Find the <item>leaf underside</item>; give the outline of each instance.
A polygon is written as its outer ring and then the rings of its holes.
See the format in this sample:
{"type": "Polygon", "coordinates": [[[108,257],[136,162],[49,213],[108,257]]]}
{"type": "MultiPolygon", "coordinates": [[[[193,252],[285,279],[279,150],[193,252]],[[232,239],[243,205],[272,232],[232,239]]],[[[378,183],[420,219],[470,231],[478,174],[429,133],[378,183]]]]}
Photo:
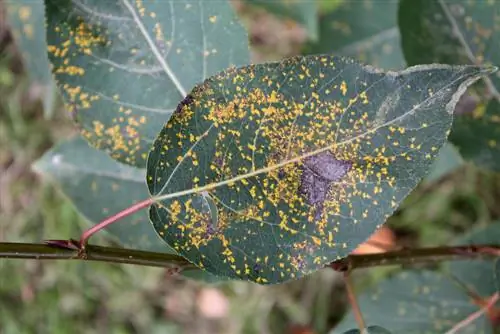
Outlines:
{"type": "Polygon", "coordinates": [[[466,85],[491,70],[469,66],[452,67],[443,65],[415,67],[398,73],[384,73],[345,58],[324,55],[291,58],[281,62],[249,66],[225,71],[196,86],[183,102],[161,132],[148,159],[147,180],[150,193],[159,201],[151,207],[150,217],[156,230],[165,241],[194,264],[216,275],[253,281],[264,284],[281,282],[297,278],[319,269],[331,261],[345,256],[365,240],[386,220],[426,173],[444,141],[451,124],[453,108],[466,85]]]}
{"type": "Polygon", "coordinates": [[[47,32],[49,58],[53,65],[53,71],[70,113],[80,126],[84,137],[96,147],[109,153],[113,158],[130,165],[144,167],[149,150],[157,134],[168,120],[176,106],[193,86],[208,77],[232,65],[243,65],[248,63],[248,43],[245,30],[236,20],[233,10],[227,1],[215,1],[208,4],[204,1],[184,0],[157,1],[151,0],[136,1],[130,0],[108,1],[96,0],[46,0],[47,32]]]}

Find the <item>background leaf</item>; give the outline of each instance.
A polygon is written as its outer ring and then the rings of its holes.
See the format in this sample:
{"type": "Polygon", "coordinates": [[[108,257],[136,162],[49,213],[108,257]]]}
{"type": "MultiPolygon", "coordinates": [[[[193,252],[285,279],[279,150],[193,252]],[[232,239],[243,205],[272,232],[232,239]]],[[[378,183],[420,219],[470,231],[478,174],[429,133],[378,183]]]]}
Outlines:
{"type": "Polygon", "coordinates": [[[475,67],[434,66],[413,68],[399,73],[378,72],[345,58],[324,56],[293,57],[281,62],[256,65],[226,71],[197,86],[181,104],[179,110],[161,132],[148,159],[147,180],[150,192],[154,197],[169,196],[151,207],[151,218],[158,233],[181,254],[197,265],[217,275],[250,280],[260,283],[275,283],[297,278],[319,269],[334,259],[345,256],[368,238],[386,219],[428,171],[445,138],[451,124],[451,111],[464,88],[488,70],[475,67]]]}
{"type": "MultiPolygon", "coordinates": [[[[494,260],[482,260],[476,259],[450,262],[445,271],[439,272],[420,270],[412,270],[399,273],[364,292],[357,298],[365,321],[369,323],[376,321],[395,333],[411,333],[434,332],[444,333],[465,318],[481,308],[479,301],[474,301],[471,293],[485,301],[497,291],[496,278],[494,260]]],[[[500,228],[499,222],[472,232],[459,240],[456,244],[462,245],[475,244],[499,244],[500,228]]],[[[493,333],[492,325],[487,316],[483,315],[463,329],[460,333],[493,333]]],[[[350,312],[332,333],[341,333],[345,330],[357,326],[353,314],[350,312]]]]}
{"type": "MultiPolygon", "coordinates": [[[[132,167],[117,162],[101,151],[89,146],[87,142],[81,137],[77,137],[61,143],[48,152],[33,165],[34,169],[39,173],[54,180],[60,187],[62,191],[72,202],[83,216],[92,224],[96,223],[149,196],[145,182],[145,170],[132,167]]],[[[147,211],[141,211],[122,219],[120,223],[111,225],[104,230],[112,236],[115,241],[128,248],[165,253],[176,253],[162,241],[152,227],[148,217],[147,211]]],[[[186,276],[211,282],[219,281],[221,280],[201,270],[185,271],[186,276]]],[[[68,224],[72,222],[60,222],[68,224]]]]}
{"type": "Polygon", "coordinates": [[[9,23],[18,48],[22,55],[24,63],[31,80],[42,88],[42,98],[46,115],[50,116],[54,107],[56,92],[55,84],[50,71],[49,61],[46,54],[47,44],[45,33],[45,21],[44,4],[43,0],[17,0],[15,1],[7,1],[6,5],[7,13],[7,19],[9,23]]]}
{"type": "Polygon", "coordinates": [[[168,119],[177,105],[192,87],[206,78],[232,65],[248,64],[248,43],[246,33],[243,28],[235,19],[233,10],[227,1],[211,1],[209,5],[205,1],[184,0],[159,1],[147,0],[141,1],[123,0],[114,2],[97,0],[76,1],[64,0],[46,0],[47,5],[49,57],[54,66],[54,72],[69,109],[82,128],[83,136],[98,148],[110,153],[113,158],[131,165],[144,167],[149,149],[157,133],[168,119]]]}
{"type": "Polygon", "coordinates": [[[440,150],[440,151],[430,170],[429,174],[424,178],[424,183],[431,183],[436,181],[440,179],[444,176],[454,171],[463,165],[463,158],[453,144],[447,142],[440,150]]]}
{"type": "Polygon", "coordinates": [[[356,58],[364,63],[386,69],[403,69],[405,64],[400,44],[399,31],[397,25],[397,17],[398,1],[391,0],[387,1],[344,1],[334,10],[327,14],[321,16],[319,26],[319,38],[318,42],[312,42],[305,46],[304,54],[334,53],[356,58]]]}
{"type": "Polygon", "coordinates": [[[475,112],[461,115],[455,119],[453,130],[450,136],[450,140],[460,148],[460,152],[465,158],[470,160],[479,166],[493,170],[500,171],[500,104],[497,99],[493,99],[488,102],[486,108],[482,107],[477,108],[475,112]]]}
{"type": "Polygon", "coordinates": [[[365,329],[367,330],[363,333],[358,329],[349,330],[343,334],[391,334],[391,332],[382,327],[378,326],[369,326],[365,329]]]}
{"type": "Polygon", "coordinates": [[[244,3],[254,6],[261,7],[278,16],[291,19],[302,25],[306,29],[308,36],[311,40],[316,40],[318,37],[318,5],[317,0],[244,0],[244,3]]]}
{"type": "MultiPolygon", "coordinates": [[[[410,65],[436,62],[454,64],[500,64],[500,39],[499,28],[495,23],[500,16],[500,3],[493,1],[459,1],[437,0],[430,1],[422,0],[401,0],[399,11],[399,24],[402,36],[402,46],[406,60],[410,65]]],[[[483,120],[481,114],[460,113],[455,121],[450,139],[458,148],[461,154],[467,159],[483,167],[500,171],[500,161],[494,157],[498,150],[496,143],[499,139],[498,125],[496,119],[498,102],[491,101],[483,120]]],[[[481,98],[486,102],[491,95],[499,99],[500,78],[498,73],[485,81],[490,92],[481,98]]]]}
{"type": "MultiPolygon", "coordinates": [[[[80,212],[91,222],[96,223],[129,206],[145,199],[149,196],[145,182],[145,170],[132,167],[116,162],[103,152],[89,146],[85,140],[80,137],[75,138],[61,143],[48,152],[34,164],[34,169],[39,173],[49,177],[58,183],[65,195],[69,197],[80,212]]],[[[137,249],[168,253],[175,253],[157,235],[151,226],[146,212],[142,211],[124,218],[122,223],[110,225],[106,230],[118,239],[123,246],[137,249]]]]}
{"type": "MultiPolygon", "coordinates": [[[[364,320],[368,323],[381,323],[390,331],[396,333],[444,333],[469,315],[480,309],[472,304],[469,296],[462,287],[457,284],[446,275],[438,272],[419,270],[412,270],[406,272],[402,272],[384,281],[360,295],[358,300],[364,320]]],[[[491,327],[483,315],[460,333],[492,333],[491,327]]],[[[343,333],[347,330],[356,326],[354,315],[350,312],[343,320],[330,334],[343,333]]]]}

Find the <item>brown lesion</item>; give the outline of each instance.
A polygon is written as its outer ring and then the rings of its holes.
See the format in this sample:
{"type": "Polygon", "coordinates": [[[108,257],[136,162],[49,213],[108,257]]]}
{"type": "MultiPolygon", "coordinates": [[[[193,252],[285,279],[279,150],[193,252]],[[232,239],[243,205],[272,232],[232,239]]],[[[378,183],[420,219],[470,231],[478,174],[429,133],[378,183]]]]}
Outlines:
{"type": "Polygon", "coordinates": [[[352,163],[344,160],[338,160],[329,150],[312,156],[308,157],[303,161],[301,177],[301,181],[299,189],[300,194],[304,196],[308,204],[316,208],[315,220],[320,220],[323,210],[324,203],[326,200],[329,189],[332,184],[341,180],[352,168],[352,163]]]}

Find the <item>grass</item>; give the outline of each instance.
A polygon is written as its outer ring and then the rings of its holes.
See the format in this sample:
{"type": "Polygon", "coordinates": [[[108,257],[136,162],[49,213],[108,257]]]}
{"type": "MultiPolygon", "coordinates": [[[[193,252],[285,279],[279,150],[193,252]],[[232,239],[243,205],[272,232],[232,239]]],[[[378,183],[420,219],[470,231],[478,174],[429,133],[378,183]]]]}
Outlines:
{"type": "MultiPolygon", "coordinates": [[[[210,286],[176,277],[169,277],[164,270],[98,263],[21,261],[17,260],[0,260],[0,333],[177,333],[277,333],[290,332],[293,325],[310,325],[319,333],[326,333],[338,319],[345,302],[337,273],[325,270],[304,279],[279,286],[264,287],[242,282],[232,282],[210,286]],[[222,318],[212,319],[201,312],[202,294],[215,289],[229,304],[229,309],[222,318]]],[[[76,131],[60,107],[49,119],[45,119],[40,100],[22,69],[18,55],[7,33],[0,28],[0,109],[0,241],[37,242],[44,239],[77,237],[85,225],[69,201],[62,196],[54,185],[43,181],[31,171],[31,164],[56,142],[67,137],[76,131]]],[[[496,205],[500,196],[500,178],[468,165],[430,187],[421,187],[408,198],[388,224],[396,231],[399,244],[411,246],[445,244],[473,226],[485,225],[499,219],[500,211],[496,205]]],[[[271,59],[279,56],[266,53],[274,39],[253,38],[258,59],[271,59]]],[[[372,270],[368,276],[365,271],[359,275],[364,282],[384,277],[386,270],[372,270]]],[[[261,27],[269,18],[248,16],[246,22],[251,28],[252,22],[261,27]]],[[[296,49],[283,46],[281,56],[296,49]]],[[[104,244],[106,240],[100,235],[92,242],[104,244]]],[[[276,27],[274,20],[269,26],[276,27]]]]}

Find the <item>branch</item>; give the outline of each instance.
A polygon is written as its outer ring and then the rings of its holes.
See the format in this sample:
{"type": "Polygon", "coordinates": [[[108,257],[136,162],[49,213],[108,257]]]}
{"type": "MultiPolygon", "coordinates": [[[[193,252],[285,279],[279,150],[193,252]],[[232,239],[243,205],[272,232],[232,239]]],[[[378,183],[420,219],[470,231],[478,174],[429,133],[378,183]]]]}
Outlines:
{"type": "Polygon", "coordinates": [[[332,269],[342,272],[351,271],[355,269],[375,267],[376,266],[399,265],[410,265],[420,263],[432,263],[446,261],[457,260],[467,258],[490,257],[500,257],[500,246],[496,245],[468,245],[466,246],[453,246],[426,248],[410,249],[406,249],[374,254],[352,254],[342,259],[336,260],[329,265],[332,269]]]}
{"type": "Polygon", "coordinates": [[[179,255],[172,254],[151,252],[120,248],[87,245],[84,251],[74,246],[79,243],[75,241],[50,241],[46,244],[14,243],[0,243],[0,258],[34,259],[39,260],[76,260],[131,264],[155,267],[163,267],[181,270],[186,270],[193,269],[196,267],[179,255]]]}
{"type": "MultiPolygon", "coordinates": [[[[17,243],[0,243],[0,258],[34,259],[39,260],[77,260],[132,264],[146,266],[176,268],[188,270],[197,268],[187,260],[181,256],[173,254],[143,251],[130,249],[88,245],[82,250],[79,241],[69,240],[51,240],[43,244],[17,243]]],[[[419,263],[431,263],[443,261],[458,260],[466,258],[500,257],[500,245],[471,245],[469,246],[461,246],[407,249],[374,254],[349,255],[345,258],[332,262],[329,267],[340,272],[348,272],[356,269],[390,265],[409,265],[419,263]]]]}

